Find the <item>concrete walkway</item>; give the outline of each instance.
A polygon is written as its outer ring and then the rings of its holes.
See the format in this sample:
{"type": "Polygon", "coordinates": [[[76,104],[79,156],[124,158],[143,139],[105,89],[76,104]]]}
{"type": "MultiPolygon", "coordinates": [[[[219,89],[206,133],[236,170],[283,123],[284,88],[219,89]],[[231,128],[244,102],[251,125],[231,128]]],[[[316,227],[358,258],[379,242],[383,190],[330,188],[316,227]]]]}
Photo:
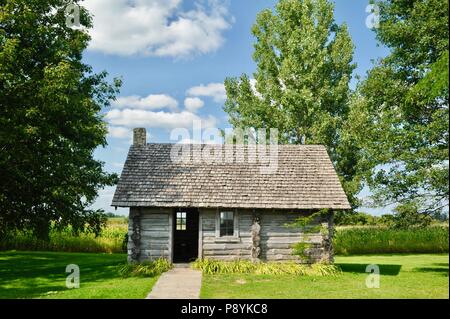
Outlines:
{"type": "Polygon", "coordinates": [[[187,267],[178,267],[176,266],[171,270],[162,274],[147,297],[147,299],[199,299],[199,297],[202,279],[202,272],[198,270],[194,270],[187,267]]]}

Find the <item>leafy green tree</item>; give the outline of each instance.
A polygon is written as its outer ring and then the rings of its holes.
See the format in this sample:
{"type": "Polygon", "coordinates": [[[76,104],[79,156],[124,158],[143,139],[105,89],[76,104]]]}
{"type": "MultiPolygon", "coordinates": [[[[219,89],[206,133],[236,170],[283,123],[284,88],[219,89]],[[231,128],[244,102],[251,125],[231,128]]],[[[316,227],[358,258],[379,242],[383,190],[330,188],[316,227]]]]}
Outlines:
{"type": "Polygon", "coordinates": [[[120,81],[116,79],[112,85],[106,81],[106,73],[93,74],[91,67],[82,62],[82,52],[88,46],[89,36],[85,30],[93,25],[89,14],[81,7],[80,24],[85,29],[74,29],[66,24],[65,10],[69,2],[61,0],[1,0],[0,6],[0,234],[13,229],[30,229],[40,238],[47,238],[51,222],[60,227],[70,224],[76,233],[87,226],[98,233],[104,219],[100,213],[89,208],[101,187],[115,184],[117,176],[103,172],[103,164],[93,158],[94,148],[106,145],[106,125],[103,121],[100,112],[118,92],[120,81]]]}
{"type": "Polygon", "coordinates": [[[357,94],[353,100],[350,117],[351,135],[360,149],[359,156],[358,169],[364,176],[366,182],[374,194],[374,203],[380,205],[399,204],[403,207],[416,207],[419,212],[431,215],[440,213],[448,206],[449,186],[448,182],[449,170],[448,135],[449,131],[448,88],[448,2],[439,0],[416,0],[390,1],[386,0],[377,2],[380,9],[380,27],[375,30],[378,40],[391,49],[390,54],[385,58],[380,60],[368,74],[367,78],[359,85],[357,94]]]}
{"type": "Polygon", "coordinates": [[[429,226],[433,220],[432,217],[426,214],[421,214],[419,211],[419,205],[415,202],[407,202],[397,206],[395,209],[395,213],[392,219],[392,223],[389,227],[396,229],[423,228],[429,226]]]}
{"type": "Polygon", "coordinates": [[[349,111],[348,103],[349,97],[349,82],[355,66],[352,62],[354,48],[345,24],[337,26],[333,17],[333,6],[328,0],[280,0],[274,11],[267,9],[259,13],[252,32],[256,39],[253,58],[257,65],[257,71],[253,74],[254,80],[245,74],[238,78],[227,78],[225,82],[227,97],[224,109],[229,115],[230,123],[236,128],[277,128],[280,134],[279,141],[283,143],[306,144],[322,144],[326,145],[352,203],[357,204],[356,195],[359,191],[360,183],[354,180],[355,172],[356,152],[352,152],[353,142],[350,137],[345,140],[346,146],[341,145],[341,130],[349,111]]]}

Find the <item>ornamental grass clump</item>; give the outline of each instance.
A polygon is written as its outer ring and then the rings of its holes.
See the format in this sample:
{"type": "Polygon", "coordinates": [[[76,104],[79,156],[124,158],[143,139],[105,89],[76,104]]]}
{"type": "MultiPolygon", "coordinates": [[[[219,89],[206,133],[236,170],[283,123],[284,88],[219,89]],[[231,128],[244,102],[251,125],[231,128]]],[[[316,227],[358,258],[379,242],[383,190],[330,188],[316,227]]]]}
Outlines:
{"type": "Polygon", "coordinates": [[[200,270],[206,274],[248,274],[271,275],[285,275],[308,276],[336,276],[341,274],[341,270],[335,265],[317,263],[315,264],[301,264],[293,262],[258,262],[254,263],[247,260],[221,261],[206,259],[199,259],[191,264],[192,268],[200,270]]]}
{"type": "Polygon", "coordinates": [[[159,275],[169,270],[173,267],[171,263],[165,258],[160,258],[153,261],[146,262],[140,263],[129,263],[123,264],[118,267],[118,271],[121,276],[125,278],[130,277],[154,277],[159,275]]]}

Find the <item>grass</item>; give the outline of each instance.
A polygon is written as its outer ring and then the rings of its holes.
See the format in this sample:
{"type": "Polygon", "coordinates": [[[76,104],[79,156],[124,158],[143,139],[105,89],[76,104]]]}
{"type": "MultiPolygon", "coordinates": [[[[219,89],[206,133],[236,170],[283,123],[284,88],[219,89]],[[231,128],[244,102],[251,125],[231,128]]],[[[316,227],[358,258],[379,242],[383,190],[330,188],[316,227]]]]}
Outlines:
{"type": "Polygon", "coordinates": [[[448,253],[449,249],[449,231],[448,226],[431,226],[423,229],[395,230],[384,227],[353,227],[337,228],[336,234],[333,242],[335,253],[339,255],[372,254],[395,253],[448,253]]]}
{"type": "Polygon", "coordinates": [[[341,274],[339,268],[333,265],[319,264],[305,265],[292,262],[281,263],[273,262],[254,263],[248,260],[222,261],[204,259],[202,260],[197,260],[192,264],[192,268],[201,270],[205,274],[253,274],[284,275],[309,276],[336,276],[341,274]]]}
{"type": "MultiPolygon", "coordinates": [[[[448,276],[448,254],[417,254],[413,255],[382,255],[336,256],[336,264],[343,272],[336,276],[308,276],[281,274],[276,275],[247,273],[243,274],[204,274],[201,294],[201,298],[374,298],[448,298],[449,281],[448,276]],[[376,264],[380,266],[381,278],[379,289],[370,289],[365,286],[367,275],[365,269],[368,264],[376,264]]],[[[151,290],[158,277],[132,277],[123,278],[119,270],[126,260],[126,254],[65,253],[8,251],[0,253],[0,298],[65,298],[69,299],[80,298],[144,298],[151,290]],[[80,268],[80,289],[68,289],[65,285],[66,275],[65,269],[68,264],[77,264],[80,268]]]]}
{"type": "Polygon", "coordinates": [[[106,227],[102,230],[101,235],[97,237],[92,233],[82,233],[78,236],[72,235],[70,228],[60,231],[53,228],[50,233],[50,241],[45,241],[37,239],[29,233],[23,232],[18,232],[11,234],[0,242],[0,250],[14,250],[37,251],[79,252],[108,253],[121,253],[126,251],[125,242],[126,244],[125,236],[127,233],[128,227],[126,218],[109,218],[106,227]]]}
{"type": "Polygon", "coordinates": [[[125,263],[119,266],[118,270],[121,276],[125,278],[130,277],[153,277],[161,275],[164,272],[169,271],[173,266],[167,259],[163,258],[158,258],[157,260],[140,263],[125,263]]]}
{"type": "Polygon", "coordinates": [[[448,254],[428,254],[402,255],[393,255],[336,256],[336,265],[342,269],[343,274],[335,277],[317,276],[273,275],[239,274],[222,274],[218,275],[204,274],[201,294],[201,298],[222,298],[226,299],[235,298],[304,298],[308,299],[339,298],[449,298],[448,254]],[[376,264],[380,266],[380,289],[368,289],[365,284],[368,274],[365,270],[368,264],[376,264]]]}
{"type": "Polygon", "coordinates": [[[83,253],[39,252],[6,251],[8,252],[0,252],[0,298],[62,298],[67,299],[102,298],[140,298],[145,298],[158,278],[158,276],[150,278],[135,277],[123,278],[117,269],[126,261],[126,254],[103,254],[83,253]],[[69,274],[65,271],[67,264],[77,264],[80,269],[80,289],[68,289],[65,284],[66,278],[69,274]]]}

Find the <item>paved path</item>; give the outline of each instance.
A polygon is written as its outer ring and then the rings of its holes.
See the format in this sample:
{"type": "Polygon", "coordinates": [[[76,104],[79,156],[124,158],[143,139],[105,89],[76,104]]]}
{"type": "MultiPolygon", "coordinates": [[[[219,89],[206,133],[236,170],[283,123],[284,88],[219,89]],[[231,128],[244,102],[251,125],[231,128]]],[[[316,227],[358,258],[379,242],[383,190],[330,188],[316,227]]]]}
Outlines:
{"type": "Polygon", "coordinates": [[[198,270],[194,270],[190,268],[180,267],[176,267],[171,270],[162,274],[147,297],[147,299],[198,299],[199,297],[202,279],[202,272],[198,270]]]}

